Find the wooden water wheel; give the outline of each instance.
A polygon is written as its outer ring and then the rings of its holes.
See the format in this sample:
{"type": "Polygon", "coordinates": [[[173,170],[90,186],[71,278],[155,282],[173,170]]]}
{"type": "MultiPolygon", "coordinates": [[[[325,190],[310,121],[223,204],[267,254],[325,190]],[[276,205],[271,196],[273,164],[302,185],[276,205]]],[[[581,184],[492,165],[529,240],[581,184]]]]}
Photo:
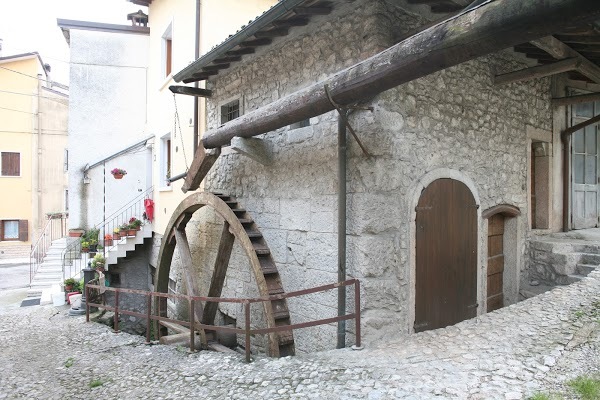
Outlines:
{"type": "MultiPolygon", "coordinates": [[[[199,281],[193,268],[191,253],[185,230],[186,226],[196,211],[206,206],[214,210],[224,221],[223,228],[207,297],[220,297],[234,243],[237,240],[247,257],[261,297],[284,293],[278,270],[266,242],[255,223],[247,211],[241,207],[237,200],[230,196],[205,192],[192,194],[183,200],[174,212],[167,226],[161,245],[155,281],[155,291],[164,293],[168,292],[169,276],[173,256],[176,246],[182,261],[183,275],[188,287],[188,294],[199,295],[199,281]]],[[[279,299],[271,301],[262,302],[266,324],[268,328],[290,325],[290,316],[286,299],[279,299]]],[[[295,353],[292,330],[269,334],[267,350],[270,356],[275,357],[291,355],[295,353]]],[[[196,320],[208,325],[213,325],[218,307],[217,303],[198,304],[194,308],[196,320]]],[[[162,316],[166,316],[166,298],[160,308],[162,316]]]]}

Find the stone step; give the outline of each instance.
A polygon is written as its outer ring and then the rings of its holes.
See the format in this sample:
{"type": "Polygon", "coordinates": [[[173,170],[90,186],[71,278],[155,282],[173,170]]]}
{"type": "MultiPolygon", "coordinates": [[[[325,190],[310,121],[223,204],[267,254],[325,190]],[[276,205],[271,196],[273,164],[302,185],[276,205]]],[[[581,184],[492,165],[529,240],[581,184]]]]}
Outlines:
{"type": "Polygon", "coordinates": [[[576,274],[586,276],[593,271],[598,268],[598,265],[587,264],[579,263],[576,267],[576,274]]]}
{"type": "Polygon", "coordinates": [[[598,265],[600,265],[600,254],[582,253],[579,262],[583,264],[598,265]]]}
{"type": "Polygon", "coordinates": [[[582,275],[573,274],[569,275],[565,275],[557,276],[556,283],[559,285],[568,285],[581,281],[581,280],[586,277],[582,275]]]}
{"type": "Polygon", "coordinates": [[[41,282],[37,281],[32,281],[30,285],[32,289],[35,288],[41,288],[50,287],[53,285],[59,285],[62,283],[62,279],[57,279],[59,280],[54,279],[56,280],[50,280],[41,282]]]}

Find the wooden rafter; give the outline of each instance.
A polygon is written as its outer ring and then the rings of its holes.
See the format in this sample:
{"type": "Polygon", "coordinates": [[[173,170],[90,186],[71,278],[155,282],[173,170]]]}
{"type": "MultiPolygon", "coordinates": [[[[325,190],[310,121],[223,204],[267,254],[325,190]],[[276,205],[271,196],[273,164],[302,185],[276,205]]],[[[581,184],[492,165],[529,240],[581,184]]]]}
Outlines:
{"type": "Polygon", "coordinates": [[[285,36],[289,34],[289,29],[287,28],[275,28],[277,29],[273,29],[265,31],[260,31],[255,33],[254,36],[257,38],[271,38],[276,37],[285,36]]]}
{"type": "Polygon", "coordinates": [[[563,131],[562,134],[563,136],[567,136],[582,129],[583,129],[588,126],[600,124],[600,115],[598,115],[583,122],[575,125],[563,131]]]}
{"type": "Polygon", "coordinates": [[[600,101],[600,93],[594,93],[590,94],[578,95],[558,98],[552,98],[552,106],[563,106],[568,105],[585,103],[587,102],[600,101]]]}
{"type": "Polygon", "coordinates": [[[545,51],[552,56],[560,60],[568,58],[578,58],[580,61],[580,65],[577,69],[578,72],[595,82],[600,84],[600,68],[573,49],[552,36],[548,36],[530,42],[544,51],[545,51]]]}
{"type": "Polygon", "coordinates": [[[313,6],[311,7],[298,7],[294,8],[293,12],[297,15],[327,15],[331,13],[333,8],[329,7],[319,7],[313,6]]]}
{"type": "Polygon", "coordinates": [[[539,78],[557,74],[569,71],[575,70],[582,64],[579,58],[569,58],[549,64],[533,67],[496,76],[494,80],[494,84],[498,85],[539,78]]]}
{"type": "Polygon", "coordinates": [[[168,87],[171,93],[188,95],[198,97],[212,97],[212,91],[210,90],[192,87],[184,86],[177,86],[173,85],[168,87]]]}

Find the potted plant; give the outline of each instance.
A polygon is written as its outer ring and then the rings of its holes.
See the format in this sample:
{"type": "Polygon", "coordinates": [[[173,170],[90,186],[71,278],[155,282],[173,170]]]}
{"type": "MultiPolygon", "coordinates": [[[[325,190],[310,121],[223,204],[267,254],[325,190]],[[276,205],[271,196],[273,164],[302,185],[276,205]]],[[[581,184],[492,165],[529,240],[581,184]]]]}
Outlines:
{"type": "Polygon", "coordinates": [[[105,264],[106,260],[104,256],[102,254],[99,254],[95,255],[91,262],[91,265],[92,269],[95,269],[99,271],[104,271],[105,264]]]}
{"type": "Polygon", "coordinates": [[[83,253],[87,253],[89,252],[89,248],[90,244],[88,241],[82,241],[81,244],[81,250],[83,253]]]}
{"type": "Polygon", "coordinates": [[[76,228],[74,229],[69,229],[69,237],[81,237],[85,232],[85,230],[80,228],[76,228]]]}
{"type": "Polygon", "coordinates": [[[121,228],[117,227],[113,229],[113,239],[115,240],[119,240],[121,236],[120,235],[120,229],[121,228]]]}
{"type": "Polygon", "coordinates": [[[119,227],[120,231],[119,233],[121,238],[123,238],[127,236],[128,235],[129,225],[128,223],[124,223],[119,227]]]}
{"type": "Polygon", "coordinates": [[[73,278],[69,278],[64,280],[64,287],[66,292],[70,292],[74,291],[74,288],[77,283],[75,279],[73,278]]]}
{"type": "Polygon", "coordinates": [[[98,240],[94,238],[90,238],[89,241],[89,247],[91,252],[96,252],[97,250],[98,240]]]}
{"type": "Polygon", "coordinates": [[[112,246],[113,244],[113,236],[110,234],[105,234],[104,239],[104,246],[112,246]]]}
{"type": "Polygon", "coordinates": [[[142,221],[138,219],[135,217],[131,217],[129,221],[130,228],[131,227],[132,227],[137,231],[139,231],[141,229],[142,221]]]}
{"type": "Polygon", "coordinates": [[[113,168],[115,169],[111,170],[111,173],[115,179],[122,179],[124,175],[128,174],[127,173],[126,170],[118,168],[113,168]]]}

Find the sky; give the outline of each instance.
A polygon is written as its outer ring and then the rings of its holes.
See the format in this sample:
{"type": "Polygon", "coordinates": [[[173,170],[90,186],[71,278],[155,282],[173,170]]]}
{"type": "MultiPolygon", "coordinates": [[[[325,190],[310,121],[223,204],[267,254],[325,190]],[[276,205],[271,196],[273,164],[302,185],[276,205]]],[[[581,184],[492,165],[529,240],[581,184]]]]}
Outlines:
{"type": "Polygon", "coordinates": [[[68,84],[69,65],[69,47],[60,29],[57,25],[57,18],[109,23],[127,25],[132,23],[126,19],[127,14],[141,9],[147,14],[147,8],[136,5],[124,0],[0,0],[0,39],[3,39],[2,56],[38,51],[44,62],[52,66],[51,79],[61,83],[68,84]]]}

